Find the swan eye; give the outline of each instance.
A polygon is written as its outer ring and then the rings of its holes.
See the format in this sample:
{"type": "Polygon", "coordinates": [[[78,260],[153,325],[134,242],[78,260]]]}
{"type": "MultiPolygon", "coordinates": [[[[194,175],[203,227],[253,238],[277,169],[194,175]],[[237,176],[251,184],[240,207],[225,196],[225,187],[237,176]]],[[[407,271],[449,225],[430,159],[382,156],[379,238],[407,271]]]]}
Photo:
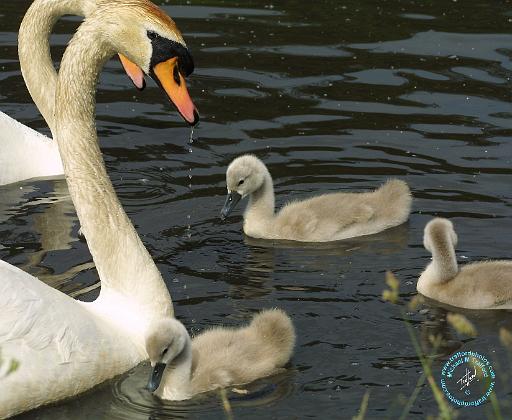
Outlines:
{"type": "Polygon", "coordinates": [[[148,38],[152,40],[154,40],[158,38],[160,36],[156,33],[151,31],[148,31],[147,34],[148,38]]]}
{"type": "Polygon", "coordinates": [[[174,67],[173,76],[175,81],[178,86],[182,85],[181,84],[181,82],[179,74],[178,66],[176,66],[174,67]]]}
{"type": "Polygon", "coordinates": [[[162,357],[165,356],[168,351],[168,348],[167,348],[165,349],[164,349],[162,353],[162,357]]]}
{"type": "Polygon", "coordinates": [[[244,184],[244,179],[241,179],[238,184],[239,186],[243,184],[244,184]]]}

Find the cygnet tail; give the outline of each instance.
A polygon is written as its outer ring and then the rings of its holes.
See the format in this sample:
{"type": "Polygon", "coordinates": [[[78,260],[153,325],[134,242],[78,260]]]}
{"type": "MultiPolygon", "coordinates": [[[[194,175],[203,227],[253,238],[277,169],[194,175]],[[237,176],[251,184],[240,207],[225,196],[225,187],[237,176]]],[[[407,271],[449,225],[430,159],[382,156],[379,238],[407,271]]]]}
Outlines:
{"type": "Polygon", "coordinates": [[[408,220],[411,209],[412,201],[411,192],[409,186],[404,181],[396,179],[389,180],[377,190],[381,206],[377,207],[382,209],[382,217],[387,220],[389,220],[389,226],[397,226],[408,220]]]}
{"type": "Polygon", "coordinates": [[[288,362],[292,354],[295,343],[295,330],[292,322],[289,316],[283,311],[279,309],[272,309],[268,310],[264,310],[255,315],[249,327],[255,330],[255,334],[260,338],[260,343],[272,350],[271,354],[275,359],[273,364],[277,367],[282,367],[288,362]]]}

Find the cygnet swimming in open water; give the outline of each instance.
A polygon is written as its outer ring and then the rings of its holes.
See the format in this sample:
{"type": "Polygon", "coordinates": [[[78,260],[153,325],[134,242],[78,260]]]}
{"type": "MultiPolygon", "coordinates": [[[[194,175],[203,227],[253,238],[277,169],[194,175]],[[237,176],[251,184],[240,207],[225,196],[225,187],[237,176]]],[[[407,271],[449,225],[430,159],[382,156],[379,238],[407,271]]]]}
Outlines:
{"type": "Polygon", "coordinates": [[[264,163],[254,155],[243,155],[232,161],[227,170],[226,177],[228,196],[220,216],[224,220],[231,212],[240,199],[249,196],[249,201],[244,216],[244,232],[253,238],[291,240],[309,242],[321,242],[338,240],[377,233],[405,222],[409,217],[412,199],[410,189],[404,181],[393,179],[388,181],[375,191],[359,193],[328,193],[301,201],[293,201],[287,204],[278,212],[274,212],[275,203],[272,177],[264,163]]]}
{"type": "Polygon", "coordinates": [[[456,260],[455,249],[457,238],[452,222],[443,218],[435,218],[426,225],[424,232],[424,247],[432,253],[432,260],[421,275],[417,283],[417,289],[422,295],[446,304],[467,309],[512,309],[512,261],[497,260],[493,261],[484,261],[466,264],[459,268],[456,260]]]}

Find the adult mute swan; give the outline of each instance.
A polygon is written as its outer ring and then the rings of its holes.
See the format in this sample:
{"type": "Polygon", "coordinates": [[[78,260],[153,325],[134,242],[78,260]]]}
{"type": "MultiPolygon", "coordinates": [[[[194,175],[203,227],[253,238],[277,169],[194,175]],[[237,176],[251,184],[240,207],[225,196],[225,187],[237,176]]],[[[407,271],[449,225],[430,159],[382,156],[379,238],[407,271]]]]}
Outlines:
{"type": "Polygon", "coordinates": [[[262,311],[254,316],[250,324],[240,328],[215,327],[204,332],[192,339],[181,322],[173,318],[159,320],[152,325],[146,340],[147,351],[153,368],[147,388],[160,398],[170,400],[187,400],[199,393],[232,385],[241,385],[276,373],[288,363],[292,354],[295,341],[295,332],[291,319],[284,311],[276,309],[262,311]]]}
{"type": "Polygon", "coordinates": [[[338,240],[365,235],[374,234],[403,223],[408,219],[412,200],[409,187],[405,182],[398,180],[390,180],[374,192],[358,193],[335,193],[325,194],[302,201],[293,201],[286,205],[275,215],[274,210],[274,192],[272,178],[265,164],[254,155],[243,155],[232,161],[227,170],[226,179],[228,194],[225,204],[221,212],[221,218],[225,220],[240,199],[249,195],[249,203],[244,214],[244,232],[251,237],[265,239],[278,239],[311,242],[321,242],[338,240]]]}
{"type": "Polygon", "coordinates": [[[512,261],[497,260],[493,261],[485,261],[466,264],[459,268],[456,260],[455,249],[458,239],[451,221],[443,218],[436,218],[427,223],[424,232],[424,247],[432,253],[432,262],[428,264],[417,282],[417,289],[419,293],[430,298],[452,306],[470,309],[512,309],[512,261]]]}
{"type": "MultiPolygon", "coordinates": [[[[99,73],[105,61],[117,52],[122,53],[137,68],[152,76],[178,106],[185,110],[184,115],[191,123],[197,123],[198,116],[187,92],[184,78],[193,70],[193,62],[182,36],[172,20],[148,0],[98,0],[97,8],[88,16],[71,41],[62,59],[56,91],[55,132],[70,193],[101,281],[101,291],[97,300],[91,303],[79,302],[52,288],[26,273],[4,262],[0,262],[0,346],[4,359],[18,359],[19,369],[0,379],[0,417],[6,417],[77,394],[129,369],[147,357],[145,342],[148,326],[156,319],[171,317],[173,313],[171,298],[159,272],[118,200],[105,168],[99,147],[94,124],[95,88],[99,73]]],[[[48,4],[48,0],[36,0],[32,7],[48,4]]]]}
{"type": "MultiPolygon", "coordinates": [[[[47,0],[38,2],[36,7],[30,7],[25,16],[20,27],[18,43],[18,50],[22,75],[33,100],[53,133],[54,129],[54,108],[57,74],[52,61],[49,44],[49,36],[56,21],[64,15],[88,16],[97,8],[97,0],[47,0]]],[[[63,175],[63,167],[56,142],[19,122],[0,111],[0,186],[31,178],[63,175]]],[[[125,70],[137,88],[141,91],[145,86],[143,73],[121,54],[119,56],[125,70]]]]}

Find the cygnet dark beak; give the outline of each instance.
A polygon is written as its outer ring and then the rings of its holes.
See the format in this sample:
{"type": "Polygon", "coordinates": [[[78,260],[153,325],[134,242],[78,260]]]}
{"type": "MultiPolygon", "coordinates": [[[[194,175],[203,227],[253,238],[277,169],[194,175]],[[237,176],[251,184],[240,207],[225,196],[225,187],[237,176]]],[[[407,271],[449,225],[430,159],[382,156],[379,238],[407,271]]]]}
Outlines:
{"type": "Polygon", "coordinates": [[[220,217],[223,222],[232,211],[238,202],[241,200],[242,196],[238,193],[234,191],[228,193],[225,203],[221,211],[220,217]]]}
{"type": "Polygon", "coordinates": [[[147,383],[147,388],[150,392],[154,392],[159,387],[166,365],[165,363],[157,363],[154,367],[151,373],[148,384],[147,383]]]}

